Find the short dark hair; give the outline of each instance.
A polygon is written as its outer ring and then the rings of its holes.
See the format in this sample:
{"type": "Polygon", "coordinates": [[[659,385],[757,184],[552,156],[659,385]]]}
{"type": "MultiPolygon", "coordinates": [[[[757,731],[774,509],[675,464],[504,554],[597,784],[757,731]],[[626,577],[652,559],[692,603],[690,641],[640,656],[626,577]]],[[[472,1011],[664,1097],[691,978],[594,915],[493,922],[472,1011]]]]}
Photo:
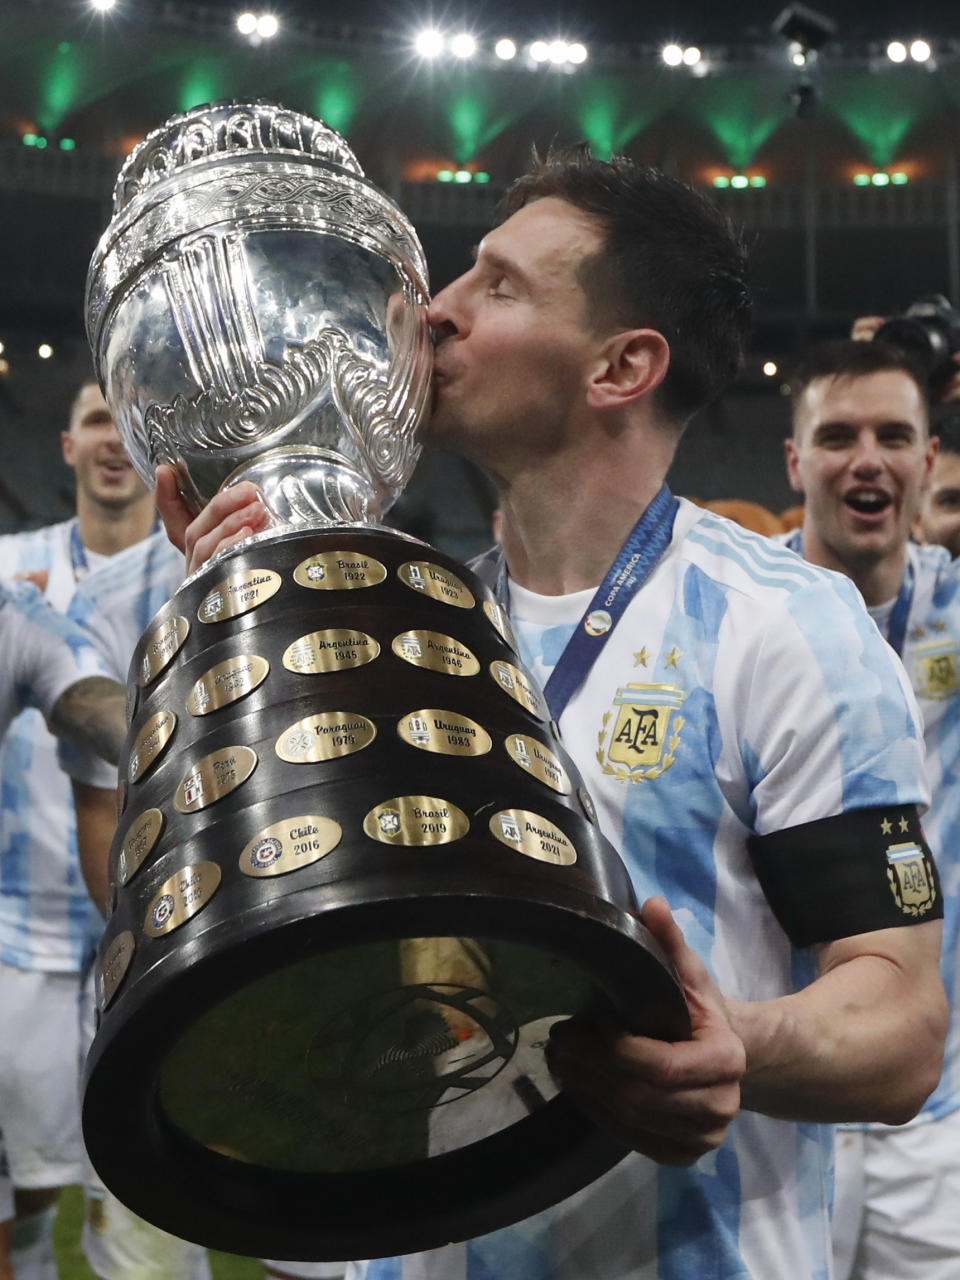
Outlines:
{"type": "Polygon", "coordinates": [[[668,416],[683,421],[716,397],[741,369],[749,334],[751,303],[747,282],[747,254],[742,234],[723,213],[692,188],[654,168],[615,155],[608,163],[595,158],[586,143],[550,151],[543,160],[535,153],[532,168],[509,187],[501,207],[503,220],[538,198],[558,197],[596,220],[605,239],[602,250],[581,262],[577,276],[587,298],[589,322],[594,326],[651,327],[663,334],[671,349],[669,370],[657,393],[668,416]]]}
{"type": "Polygon", "coordinates": [[[952,404],[934,406],[931,410],[931,420],[930,427],[931,433],[937,436],[939,440],[939,450],[941,454],[960,455],[960,406],[952,404]]]}
{"type": "Polygon", "coordinates": [[[844,378],[855,379],[882,372],[899,372],[910,378],[917,386],[925,409],[929,418],[929,390],[926,370],[913,354],[894,345],[881,341],[863,341],[851,339],[839,339],[820,343],[807,350],[794,367],[790,382],[790,391],[795,410],[803,393],[812,382],[825,378],[844,378]]]}

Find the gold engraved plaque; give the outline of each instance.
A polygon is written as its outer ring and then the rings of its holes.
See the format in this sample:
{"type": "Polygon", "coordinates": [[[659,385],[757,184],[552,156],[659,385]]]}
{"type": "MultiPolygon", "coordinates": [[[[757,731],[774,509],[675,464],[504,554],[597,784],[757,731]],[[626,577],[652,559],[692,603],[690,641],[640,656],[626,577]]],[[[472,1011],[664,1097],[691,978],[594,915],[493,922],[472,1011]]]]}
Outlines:
{"type": "Polygon", "coordinates": [[[117,935],[110,944],[105,954],[96,979],[96,997],[98,1006],[102,1011],[111,1002],[127,972],[135,950],[135,935],[128,930],[117,935]]]}
{"type": "Polygon", "coordinates": [[[256,689],[263,681],[269,672],[269,662],[260,656],[252,654],[241,654],[225,660],[211,668],[195,683],[187,699],[186,708],[194,716],[206,715],[240,699],[256,689]]]}
{"type": "Polygon", "coordinates": [[[294,570],[294,580],[303,587],[322,590],[347,590],[367,588],[383,582],[387,575],[386,567],[377,560],[354,551],[342,550],[321,553],[304,559],[294,570]]]}
{"type": "Polygon", "coordinates": [[[206,861],[186,866],[165,882],[148,906],[143,928],[148,936],[155,938],[170,933],[198,913],[210,900],[219,887],[221,876],[220,868],[215,862],[206,861]]]}
{"type": "Polygon", "coordinates": [[[516,641],[508,615],[500,604],[489,601],[483,601],[483,612],[504,641],[516,651],[516,641]]]}
{"type": "Polygon", "coordinates": [[[457,676],[471,676],[479,673],[480,665],[473,652],[452,638],[437,632],[423,630],[411,630],[400,634],[392,642],[392,650],[399,657],[412,665],[457,676]]]}
{"type": "Polygon", "coordinates": [[[376,659],[380,652],[379,643],[365,632],[341,628],[334,628],[309,633],[294,641],[284,652],[282,661],[285,668],[299,674],[319,674],[359,667],[376,659]]]}
{"type": "Polygon", "coordinates": [[[246,845],[239,858],[240,870],[246,875],[259,878],[282,875],[312,864],[330,853],[339,843],[342,837],[342,829],[338,823],[326,817],[314,815],[304,815],[285,820],[267,827],[246,845]]]}
{"type": "Polygon", "coordinates": [[[140,683],[144,686],[149,685],[167,666],[180,649],[189,633],[190,625],[186,617],[176,616],[166,621],[156,628],[146,640],[140,667],[140,683]]]}
{"type": "Polygon", "coordinates": [[[361,715],[346,711],[333,711],[315,714],[292,724],[278,739],[275,745],[276,754],[285,761],[298,764],[330,760],[358,752],[374,741],[377,731],[373,722],[361,715]]]}
{"type": "Polygon", "coordinates": [[[460,756],[479,756],[489,752],[492,745],[490,736],[478,723],[463,715],[439,709],[423,709],[405,715],[400,721],[397,728],[399,736],[410,745],[435,753],[460,756]]]}
{"type": "Polygon", "coordinates": [[[544,720],[549,720],[549,712],[542,694],[527,674],[515,665],[497,659],[490,666],[490,673],[500,688],[528,711],[544,720]]]}
{"type": "Polygon", "coordinates": [[[174,803],[177,810],[182,813],[190,813],[202,810],[233,791],[248,779],[256,768],[258,758],[256,752],[245,746],[236,745],[223,748],[204,757],[184,776],[175,793],[174,803]]]}
{"type": "Polygon", "coordinates": [[[420,795],[409,795],[390,799],[370,810],[363,821],[364,832],[373,839],[388,844],[403,846],[426,846],[448,843],[459,839],[468,832],[470,824],[467,815],[457,807],[440,798],[420,795]]]}
{"type": "Polygon", "coordinates": [[[138,781],[152,764],[163,753],[173,734],[177,723],[177,717],[172,711],[164,710],[150,717],[142,727],[135,740],[129,762],[129,778],[132,783],[138,781]]]}
{"type": "Polygon", "coordinates": [[[252,569],[230,574],[214,587],[202,600],[198,610],[198,619],[204,623],[214,623],[242,615],[262,605],[279,591],[282,582],[280,574],[267,569],[252,569]]]}
{"type": "Polygon", "coordinates": [[[512,760],[527,772],[561,794],[571,794],[572,784],[561,762],[551,751],[535,738],[520,734],[510,734],[505,741],[505,747],[512,760]]]}
{"type": "Polygon", "coordinates": [[[156,844],[164,824],[164,816],[158,808],[149,808],[135,819],[124,836],[117,863],[117,881],[122,886],[126,885],[139,869],[156,844]]]}
{"type": "Polygon", "coordinates": [[[555,825],[533,812],[516,809],[507,809],[494,814],[489,823],[489,830],[501,843],[531,858],[558,865],[569,866],[576,862],[577,856],[575,848],[564,834],[555,825]]]}
{"type": "Polygon", "coordinates": [[[475,606],[475,598],[468,588],[455,574],[433,563],[424,561],[413,561],[404,563],[398,570],[398,575],[403,582],[414,590],[432,598],[457,607],[469,609],[475,606]]]}

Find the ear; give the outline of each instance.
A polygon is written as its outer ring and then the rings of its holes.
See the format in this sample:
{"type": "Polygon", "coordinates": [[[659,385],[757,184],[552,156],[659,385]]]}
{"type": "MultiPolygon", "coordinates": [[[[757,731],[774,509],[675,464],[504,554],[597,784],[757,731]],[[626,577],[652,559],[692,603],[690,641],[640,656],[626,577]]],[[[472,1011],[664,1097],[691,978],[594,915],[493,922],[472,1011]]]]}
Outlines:
{"type": "Polygon", "coordinates": [[[73,467],[75,463],[73,446],[74,442],[70,430],[61,430],[61,440],[62,454],[64,461],[68,466],[73,467]]]}
{"type": "Polygon", "coordinates": [[[618,333],[605,342],[588,373],[586,392],[588,405],[597,409],[613,409],[625,407],[649,394],[661,384],[669,368],[670,350],[667,341],[661,333],[652,329],[638,329],[618,333]]]}
{"type": "Polygon", "coordinates": [[[792,490],[800,494],[805,493],[799,470],[799,457],[795,440],[792,436],[785,439],[784,444],[788,477],[792,490]]]}
{"type": "Polygon", "coordinates": [[[937,457],[939,453],[940,441],[938,436],[931,436],[927,441],[925,451],[925,466],[921,490],[925,492],[930,488],[937,457]]]}

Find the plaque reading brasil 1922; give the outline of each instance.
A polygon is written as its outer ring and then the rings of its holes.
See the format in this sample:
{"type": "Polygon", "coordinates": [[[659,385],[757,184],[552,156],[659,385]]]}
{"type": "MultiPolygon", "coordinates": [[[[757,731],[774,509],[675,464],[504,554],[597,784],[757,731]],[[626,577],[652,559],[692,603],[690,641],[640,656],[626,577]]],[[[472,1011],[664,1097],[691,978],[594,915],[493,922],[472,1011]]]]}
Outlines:
{"type": "Polygon", "coordinates": [[[679,984],[639,922],[626,869],[598,829],[588,789],[560,740],[495,594],[463,565],[380,521],[415,466],[431,371],[425,262],[413,229],[394,204],[366,180],[345,141],[317,120],[261,103],[198,108],[150,133],[125,163],[116,185],[114,215],[91,262],[85,314],[97,369],[134,465],[148,484],[158,463],[173,464],[184,498],[197,509],[221,487],[248,478],[262,490],[271,528],[209,562],[152,619],[131,662],[130,724],[111,867],[115,898],[95,971],[100,1021],[85,1073],[84,1128],[87,1148],[104,1181],[137,1213],[172,1232],[215,1248],[280,1259],[338,1259],[408,1252],[493,1230],[571,1194],[623,1156],[557,1090],[542,1053],[552,1023],[605,999],[629,1028],[675,1040],[690,1028],[679,984]]]}

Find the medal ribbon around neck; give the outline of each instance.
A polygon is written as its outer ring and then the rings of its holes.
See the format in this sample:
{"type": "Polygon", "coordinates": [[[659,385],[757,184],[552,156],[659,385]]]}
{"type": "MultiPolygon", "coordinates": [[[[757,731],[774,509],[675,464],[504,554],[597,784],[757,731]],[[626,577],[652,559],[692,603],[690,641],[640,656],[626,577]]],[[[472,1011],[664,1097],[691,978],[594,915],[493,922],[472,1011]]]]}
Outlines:
{"type": "MultiPolygon", "coordinates": [[[[915,573],[908,555],[907,565],[893,609],[888,620],[885,638],[898,657],[902,657],[911,607],[913,602],[915,583],[915,573]]],[[[786,545],[792,550],[803,556],[803,547],[802,530],[797,530],[788,540],[786,545]]]]}
{"type": "MultiPolygon", "coordinates": [[[[678,502],[665,483],[633,528],[566,645],[543,690],[553,721],[558,722],[571,697],[582,684],[626,609],[658,564],[671,541],[678,502]]],[[[501,556],[496,592],[502,605],[508,608],[508,587],[506,562],[501,556]]]]}

